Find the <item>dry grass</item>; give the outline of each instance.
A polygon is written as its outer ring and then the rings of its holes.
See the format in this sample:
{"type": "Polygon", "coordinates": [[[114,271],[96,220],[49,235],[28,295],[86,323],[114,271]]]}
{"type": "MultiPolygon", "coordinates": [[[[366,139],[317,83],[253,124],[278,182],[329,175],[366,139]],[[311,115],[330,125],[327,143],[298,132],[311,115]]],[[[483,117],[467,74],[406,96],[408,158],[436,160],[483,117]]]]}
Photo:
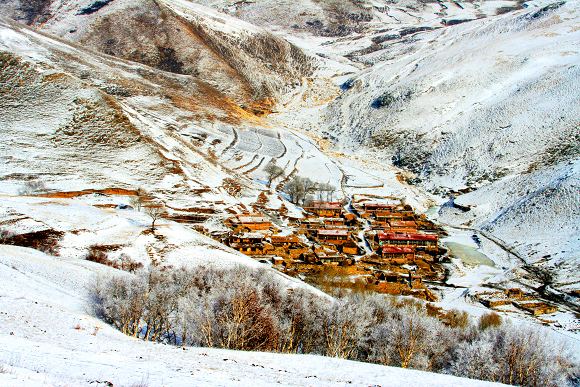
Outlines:
{"type": "Polygon", "coordinates": [[[502,320],[501,316],[497,313],[495,312],[491,312],[483,315],[479,318],[478,326],[480,330],[483,330],[494,327],[498,327],[502,324],[502,320]]]}

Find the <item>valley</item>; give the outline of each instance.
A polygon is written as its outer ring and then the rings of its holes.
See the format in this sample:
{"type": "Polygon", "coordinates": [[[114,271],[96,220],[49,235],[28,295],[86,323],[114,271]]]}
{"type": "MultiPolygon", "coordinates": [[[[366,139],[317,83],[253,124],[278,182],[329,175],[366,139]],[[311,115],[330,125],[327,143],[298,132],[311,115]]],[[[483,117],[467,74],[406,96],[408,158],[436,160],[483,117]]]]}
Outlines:
{"type": "MultiPolygon", "coordinates": [[[[259,364],[258,386],[275,379],[286,385],[304,385],[286,374],[297,372],[305,381],[315,373],[323,385],[378,384],[394,371],[373,369],[381,377],[369,377],[365,367],[312,357],[313,366],[298,370],[300,360],[255,353],[251,361],[234,351],[189,347],[178,365],[171,364],[179,347],[166,350],[161,343],[140,343],[123,336],[90,312],[96,278],[133,278],[141,272],[246,268],[267,274],[290,294],[304,292],[325,301],[375,296],[425,308],[443,336],[463,311],[474,321],[494,311],[513,326],[536,327],[554,343],[564,340],[577,353],[580,341],[580,193],[578,189],[580,124],[580,31],[577,0],[553,3],[545,0],[520,1],[306,0],[302,1],[92,0],[0,1],[0,287],[0,341],[18,344],[0,351],[0,385],[3,380],[2,363],[16,369],[14,385],[35,379],[31,365],[40,360],[29,353],[41,326],[50,326],[40,345],[47,354],[53,342],[59,349],[54,361],[43,361],[41,373],[53,385],[66,385],[66,362],[80,350],[94,382],[111,371],[122,386],[137,382],[138,375],[116,367],[110,355],[152,370],[151,385],[167,385],[162,376],[171,369],[183,385],[192,377],[201,383],[246,385],[252,378],[244,373],[259,364]],[[33,315],[46,313],[67,322],[59,327],[45,319],[35,324],[33,315]],[[319,373],[328,363],[354,372],[352,380],[344,373],[319,373]],[[157,370],[152,357],[142,344],[164,360],[157,370]],[[229,373],[230,360],[240,363],[229,373]],[[120,354],[126,344],[132,351],[120,354]],[[187,361],[198,365],[189,371],[187,361]]],[[[408,373],[413,383],[422,385],[425,375],[408,373]]],[[[73,379],[80,384],[90,381],[76,370],[73,379]]],[[[467,383],[442,377],[440,385],[467,383]]],[[[432,364],[417,363],[418,369],[431,370],[432,364]]]]}

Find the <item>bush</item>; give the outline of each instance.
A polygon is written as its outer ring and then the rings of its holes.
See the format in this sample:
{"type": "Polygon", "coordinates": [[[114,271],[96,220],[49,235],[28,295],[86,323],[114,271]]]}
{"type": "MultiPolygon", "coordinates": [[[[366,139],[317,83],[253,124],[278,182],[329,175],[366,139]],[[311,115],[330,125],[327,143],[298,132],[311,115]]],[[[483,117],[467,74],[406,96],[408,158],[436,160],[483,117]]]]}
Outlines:
{"type": "Polygon", "coordinates": [[[97,245],[93,245],[88,248],[88,251],[85,257],[86,260],[108,266],[133,273],[143,268],[143,264],[139,262],[134,261],[131,257],[126,254],[121,254],[117,260],[110,259],[107,253],[110,249],[114,249],[118,246],[97,245]]]}
{"type": "Polygon", "coordinates": [[[411,97],[413,93],[409,90],[405,91],[406,92],[401,91],[395,92],[386,92],[381,95],[374,100],[371,104],[372,108],[379,109],[385,107],[389,107],[397,103],[408,101],[411,97]]]}
{"type": "Polygon", "coordinates": [[[474,341],[461,343],[456,348],[454,360],[448,369],[452,374],[465,377],[482,379],[514,385],[531,386],[563,386],[574,385],[574,381],[578,376],[578,366],[572,362],[573,356],[565,350],[564,346],[552,341],[547,341],[545,337],[539,330],[504,324],[500,328],[488,329],[474,341]]]}
{"type": "Polygon", "coordinates": [[[0,244],[11,244],[14,236],[14,234],[8,230],[2,229],[0,229],[0,244]]]}
{"type": "Polygon", "coordinates": [[[482,314],[484,315],[480,316],[478,324],[478,328],[482,331],[492,327],[498,327],[501,325],[502,321],[501,317],[498,313],[494,312],[489,312],[491,313],[482,314]]]}
{"type": "Polygon", "coordinates": [[[199,267],[195,270],[153,269],[97,282],[93,293],[95,314],[126,334],[146,340],[178,345],[214,347],[241,350],[275,351],[289,353],[310,353],[395,366],[413,368],[526,386],[573,384],[579,368],[569,360],[565,351],[541,340],[541,333],[503,325],[498,328],[479,330],[468,324],[469,320],[463,312],[453,311],[442,314],[442,319],[430,316],[424,302],[373,294],[361,294],[339,299],[321,297],[306,289],[288,289],[269,271],[238,267],[225,270],[199,267]]]}
{"type": "Polygon", "coordinates": [[[443,322],[447,325],[453,328],[466,328],[469,324],[469,317],[468,313],[464,311],[460,311],[456,309],[454,309],[444,314],[443,318],[443,322]]]}
{"type": "Polygon", "coordinates": [[[60,231],[50,230],[45,230],[22,234],[15,234],[7,230],[0,230],[0,244],[7,244],[35,249],[50,255],[58,256],[60,247],[59,243],[64,233],[60,231]]]}
{"type": "Polygon", "coordinates": [[[44,182],[39,180],[32,180],[24,183],[22,188],[20,189],[19,193],[22,195],[30,195],[43,193],[47,191],[48,190],[44,182]]]}
{"type": "Polygon", "coordinates": [[[88,248],[88,251],[85,257],[86,260],[97,263],[109,266],[112,266],[112,262],[108,258],[106,251],[99,245],[93,245],[88,248]]]}

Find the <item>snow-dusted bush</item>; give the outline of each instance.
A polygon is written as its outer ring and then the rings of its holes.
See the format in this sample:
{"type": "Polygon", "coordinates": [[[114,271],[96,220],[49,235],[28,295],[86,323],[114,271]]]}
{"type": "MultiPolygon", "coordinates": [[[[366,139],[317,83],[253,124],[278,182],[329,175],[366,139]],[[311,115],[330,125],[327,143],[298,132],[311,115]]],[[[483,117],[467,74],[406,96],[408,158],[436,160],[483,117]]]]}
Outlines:
{"type": "Polygon", "coordinates": [[[31,180],[25,182],[19,192],[22,195],[31,195],[36,194],[43,193],[47,191],[47,188],[44,182],[40,180],[31,180]]]}
{"type": "Polygon", "coordinates": [[[457,346],[453,362],[449,368],[449,372],[455,375],[495,381],[507,384],[527,386],[558,386],[577,385],[578,379],[578,365],[573,364],[573,357],[567,352],[562,344],[546,340],[546,336],[536,329],[504,324],[500,328],[488,329],[474,341],[461,343],[457,346]]]}
{"type": "Polygon", "coordinates": [[[10,244],[14,234],[8,230],[2,229],[0,229],[0,244],[10,244]]]}
{"type": "Polygon", "coordinates": [[[97,282],[94,292],[94,308],[96,314],[125,333],[145,340],[163,342],[176,345],[214,347],[241,350],[274,351],[288,353],[312,353],[394,366],[405,367],[528,386],[556,386],[573,385],[578,375],[576,367],[563,349],[546,342],[539,331],[517,328],[504,324],[499,327],[492,324],[484,330],[478,329],[463,313],[456,311],[430,316],[423,302],[374,294],[362,294],[334,300],[319,296],[307,289],[289,289],[270,271],[245,268],[216,269],[199,267],[195,270],[156,268],[97,282]]]}
{"type": "Polygon", "coordinates": [[[501,325],[502,321],[501,317],[498,313],[494,312],[490,312],[490,313],[483,314],[479,319],[478,324],[479,329],[482,330],[482,331],[491,327],[498,327],[501,325]]]}

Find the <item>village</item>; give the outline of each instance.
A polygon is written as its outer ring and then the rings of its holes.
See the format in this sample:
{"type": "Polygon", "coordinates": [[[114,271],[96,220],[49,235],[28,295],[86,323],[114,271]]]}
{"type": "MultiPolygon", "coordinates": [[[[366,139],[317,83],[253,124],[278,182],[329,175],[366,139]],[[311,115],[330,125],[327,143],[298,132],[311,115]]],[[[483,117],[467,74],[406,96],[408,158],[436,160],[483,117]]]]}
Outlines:
{"type": "MultiPolygon", "coordinates": [[[[444,287],[449,273],[444,264],[448,261],[447,249],[439,243],[446,233],[423,214],[419,214],[409,205],[399,198],[356,195],[342,201],[309,200],[297,211],[289,211],[285,204],[276,209],[268,207],[268,196],[262,192],[251,206],[240,213],[233,213],[223,221],[224,229],[220,231],[200,230],[228,246],[260,262],[267,264],[288,275],[299,278],[331,294],[339,295],[354,291],[372,292],[393,295],[411,296],[432,302],[439,299],[436,289],[444,287]]],[[[493,290],[475,293],[472,300],[490,309],[509,312],[514,309],[535,317],[555,312],[558,308],[516,288],[503,291],[493,290]]],[[[209,210],[178,220],[188,222],[199,215],[204,219],[211,215],[209,210]]]]}
{"type": "Polygon", "coordinates": [[[261,262],[267,263],[283,273],[300,278],[318,287],[334,291],[357,288],[367,291],[396,295],[409,295],[430,301],[436,300],[437,296],[426,287],[426,282],[440,283],[445,280],[445,270],[439,259],[446,250],[439,246],[439,229],[423,215],[416,214],[412,207],[395,198],[389,197],[380,198],[355,195],[347,201],[308,201],[302,208],[302,217],[290,213],[283,204],[277,211],[266,207],[267,198],[261,193],[251,211],[231,216],[224,221],[228,231],[210,233],[212,237],[236,250],[261,262]]]}

